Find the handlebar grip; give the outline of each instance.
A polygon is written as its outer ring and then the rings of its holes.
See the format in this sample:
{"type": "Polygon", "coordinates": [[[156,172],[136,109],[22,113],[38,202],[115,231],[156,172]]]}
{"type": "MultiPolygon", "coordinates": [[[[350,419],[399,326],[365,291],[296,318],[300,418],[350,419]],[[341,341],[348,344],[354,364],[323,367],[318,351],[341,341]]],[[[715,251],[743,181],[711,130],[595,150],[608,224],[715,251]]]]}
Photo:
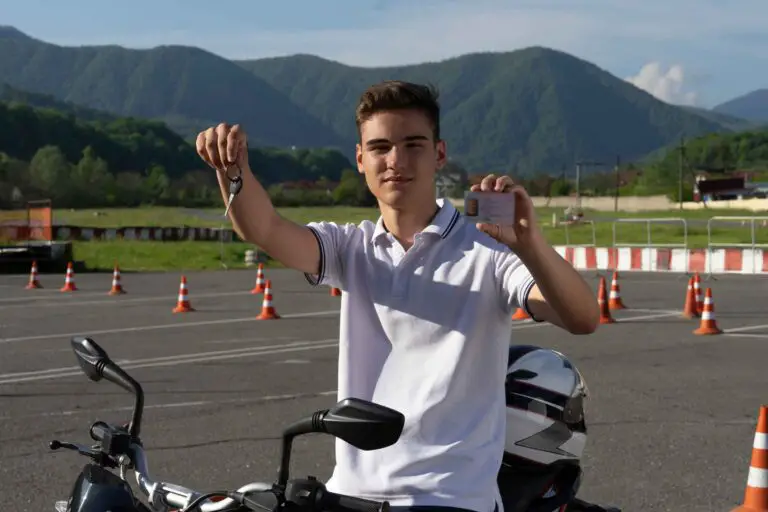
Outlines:
{"type": "Polygon", "coordinates": [[[322,507],[337,512],[389,512],[390,506],[388,501],[380,502],[344,495],[333,493],[329,491],[325,491],[323,496],[322,507]]]}

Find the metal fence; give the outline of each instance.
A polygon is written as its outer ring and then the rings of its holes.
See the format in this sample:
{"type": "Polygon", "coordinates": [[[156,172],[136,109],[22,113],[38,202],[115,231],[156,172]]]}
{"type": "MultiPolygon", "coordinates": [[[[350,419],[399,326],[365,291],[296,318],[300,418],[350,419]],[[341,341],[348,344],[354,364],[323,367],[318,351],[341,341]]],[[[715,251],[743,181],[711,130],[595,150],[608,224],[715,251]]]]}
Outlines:
{"type": "Polygon", "coordinates": [[[739,248],[750,249],[749,255],[752,265],[751,269],[753,274],[762,271],[762,258],[758,258],[757,249],[768,249],[768,243],[760,243],[757,239],[757,233],[758,223],[762,224],[761,228],[768,226],[768,216],[714,216],[707,220],[707,261],[706,272],[709,277],[712,277],[712,255],[714,250],[721,249],[738,247],[739,248]],[[713,241],[712,226],[717,223],[738,223],[743,226],[748,222],[750,229],[750,243],[726,242],[713,241]]]}

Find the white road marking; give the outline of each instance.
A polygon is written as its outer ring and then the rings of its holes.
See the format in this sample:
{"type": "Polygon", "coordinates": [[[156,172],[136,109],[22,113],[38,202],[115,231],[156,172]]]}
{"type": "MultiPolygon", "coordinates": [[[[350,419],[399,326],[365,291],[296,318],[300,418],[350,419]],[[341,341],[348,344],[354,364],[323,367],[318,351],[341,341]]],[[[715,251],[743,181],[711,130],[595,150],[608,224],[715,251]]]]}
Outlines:
{"type": "Polygon", "coordinates": [[[732,333],[745,331],[765,329],[768,329],[768,324],[763,324],[761,325],[756,325],[739,327],[733,328],[723,329],[725,333],[732,333]]]}
{"type": "MultiPolygon", "coordinates": [[[[336,390],[330,390],[314,393],[303,393],[276,395],[270,395],[246,398],[239,398],[220,400],[208,400],[168,403],[145,405],[144,410],[151,409],[171,409],[226,405],[231,404],[256,403],[295,399],[300,398],[313,398],[323,396],[330,396],[338,394],[336,390]]],[[[0,416],[0,421],[5,420],[16,420],[40,417],[63,416],[70,416],[87,413],[92,414],[95,410],[100,413],[129,412],[133,410],[132,406],[122,407],[90,409],[85,408],[81,409],[36,413],[32,414],[11,416],[7,415],[0,416]]]]}
{"type": "MultiPolygon", "coordinates": [[[[5,305],[0,305],[0,310],[4,310],[16,308],[27,308],[33,305],[35,308],[50,307],[83,306],[118,305],[168,301],[173,305],[178,295],[127,298],[123,296],[109,296],[106,291],[101,293],[88,293],[80,296],[102,296],[103,300],[79,301],[74,300],[78,292],[71,294],[59,293],[60,300],[53,302],[43,302],[38,299],[46,299],[56,297],[56,295],[52,295],[41,298],[37,298],[30,296],[0,299],[0,302],[24,302],[19,304],[5,305]]],[[[193,303],[196,298],[210,298],[236,296],[251,295],[250,291],[240,291],[236,292],[196,293],[189,293],[189,298],[193,303]]],[[[260,296],[255,296],[254,301],[261,302],[260,296]]]]}
{"type": "MultiPolygon", "coordinates": [[[[187,364],[256,356],[277,354],[337,347],[338,343],[336,338],[320,340],[309,340],[286,344],[255,348],[237,349],[213,352],[194,353],[190,354],[160,357],[141,360],[124,361],[119,365],[125,370],[141,368],[175,366],[187,364]]],[[[82,375],[82,371],[77,367],[60,368],[40,370],[31,372],[25,372],[0,375],[0,385],[61,378],[82,375]]]]}
{"type": "MultiPolygon", "coordinates": [[[[211,320],[142,326],[112,329],[107,329],[91,331],[86,330],[77,332],[49,334],[0,339],[0,344],[17,342],[34,341],[61,338],[70,338],[74,336],[88,336],[106,334],[128,333],[164,329],[171,329],[246,322],[259,322],[255,314],[248,317],[240,318],[211,320]]],[[[338,315],[340,310],[329,310],[314,312],[281,314],[281,318],[287,319],[292,318],[299,318],[338,315]]]]}
{"type": "Polygon", "coordinates": [[[768,334],[741,333],[734,333],[724,332],[723,335],[731,337],[755,338],[762,339],[768,339],[768,334]]]}

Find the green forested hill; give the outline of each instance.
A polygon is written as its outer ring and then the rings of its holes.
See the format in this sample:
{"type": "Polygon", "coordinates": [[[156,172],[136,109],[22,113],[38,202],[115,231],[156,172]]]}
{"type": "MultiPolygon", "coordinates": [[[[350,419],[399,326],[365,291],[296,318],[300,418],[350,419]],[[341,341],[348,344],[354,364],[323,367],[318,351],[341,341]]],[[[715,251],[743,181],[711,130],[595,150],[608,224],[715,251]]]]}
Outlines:
{"type": "Polygon", "coordinates": [[[163,120],[186,137],[223,119],[236,120],[245,124],[254,143],[262,145],[288,147],[343,146],[344,141],[265,82],[230,61],[198,48],[174,46],[163,46],[148,50],[133,50],[115,46],[63,47],[43,42],[6,27],[0,31],[0,81],[26,91],[53,95],[58,99],[120,115],[163,120]]]}
{"type": "Polygon", "coordinates": [[[444,113],[444,132],[454,156],[471,168],[513,169],[519,172],[558,171],[564,166],[571,167],[576,159],[602,159],[611,162],[618,153],[626,160],[639,157],[667,144],[682,135],[693,136],[727,129],[722,123],[662,102],[590,63],[558,51],[535,47],[512,52],[471,54],[435,63],[389,68],[355,68],[309,55],[242,61],[238,63],[267,82],[345,137],[355,137],[355,128],[352,112],[360,91],[371,82],[394,78],[434,83],[440,88],[444,113]]]}
{"type": "Polygon", "coordinates": [[[62,47],[40,41],[9,27],[0,27],[0,81],[23,91],[47,94],[83,107],[118,115],[163,120],[186,140],[204,127],[225,120],[244,124],[254,145],[283,147],[336,147],[351,159],[355,142],[354,105],[363,89],[370,83],[391,77],[437,84],[442,94],[444,132],[454,159],[472,172],[500,171],[517,173],[556,172],[572,167],[577,159],[612,161],[618,155],[627,162],[676,141],[682,135],[689,137],[734,129],[734,122],[664,103],[592,64],[562,52],[537,47],[504,53],[469,54],[439,62],[391,68],[355,68],[308,55],[234,62],[194,47],[164,46],[148,50],[132,50],[116,46],[62,47]]]}
{"type": "MultiPolygon", "coordinates": [[[[22,103],[0,101],[0,209],[20,204],[28,199],[52,199],[59,207],[116,206],[130,206],[140,204],[171,204],[202,205],[221,202],[214,174],[199,158],[194,146],[161,122],[134,118],[111,117],[92,111],[83,118],[77,117],[68,110],[32,106],[22,103]]],[[[287,181],[320,180],[340,181],[344,171],[353,168],[352,163],[339,151],[327,149],[287,149],[254,147],[248,153],[256,173],[265,186],[287,181]]]]}

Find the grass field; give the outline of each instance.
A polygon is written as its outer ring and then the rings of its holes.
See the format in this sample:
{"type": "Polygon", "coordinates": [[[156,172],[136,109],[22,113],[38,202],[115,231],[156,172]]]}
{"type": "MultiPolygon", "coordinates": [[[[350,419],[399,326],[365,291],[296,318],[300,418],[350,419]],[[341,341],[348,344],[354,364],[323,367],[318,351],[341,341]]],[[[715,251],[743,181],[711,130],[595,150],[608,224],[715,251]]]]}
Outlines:
{"type": "MultiPolygon", "coordinates": [[[[614,245],[614,223],[616,245],[643,244],[648,243],[648,224],[640,219],[666,219],[666,223],[654,222],[650,224],[651,244],[656,245],[681,246],[687,243],[688,248],[703,248],[708,246],[708,220],[714,216],[739,217],[756,217],[754,212],[730,210],[659,211],[634,213],[622,212],[585,212],[585,216],[591,223],[575,227],[551,226],[552,214],[562,214],[562,209],[537,209],[539,220],[548,239],[554,245],[580,245],[594,243],[602,248],[614,245]],[[618,223],[613,222],[616,218],[627,219],[618,223]]],[[[244,251],[255,248],[249,244],[237,242],[223,244],[216,242],[95,241],[74,243],[75,260],[84,262],[89,269],[111,270],[116,260],[123,270],[199,270],[244,267],[244,251]]],[[[79,210],[54,210],[54,223],[87,227],[117,227],[136,226],[159,227],[230,227],[223,217],[223,208],[194,210],[177,208],[139,208],[131,209],[79,210]]],[[[324,208],[303,207],[278,209],[283,216],[299,223],[321,220],[358,223],[366,218],[373,221],[379,216],[377,208],[356,208],[346,207],[324,208]]],[[[713,243],[734,245],[751,243],[752,237],[749,223],[716,221],[712,223],[711,239],[713,243]]],[[[768,244],[768,227],[756,222],[755,239],[756,244],[768,244]]]]}

